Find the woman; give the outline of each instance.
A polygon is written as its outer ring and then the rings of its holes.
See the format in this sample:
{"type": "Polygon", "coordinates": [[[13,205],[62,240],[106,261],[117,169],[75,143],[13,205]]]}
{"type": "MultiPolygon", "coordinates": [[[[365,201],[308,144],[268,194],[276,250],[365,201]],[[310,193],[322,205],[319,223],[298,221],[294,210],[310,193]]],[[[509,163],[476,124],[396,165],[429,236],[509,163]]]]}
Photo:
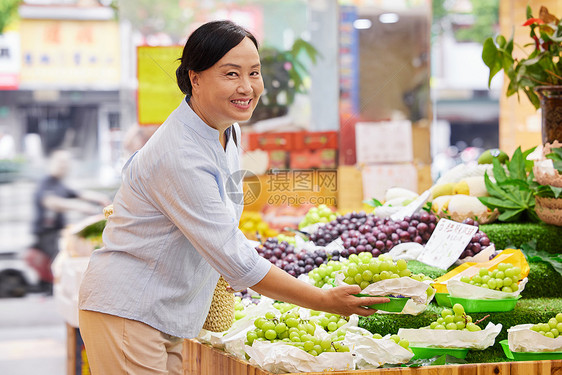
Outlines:
{"type": "Polygon", "coordinates": [[[345,315],[374,313],[362,306],[389,301],[385,298],[372,297],[360,298],[351,295],[360,291],[358,286],[348,286],[324,290],[297,280],[259,256],[251,244],[237,227],[243,207],[230,201],[225,188],[228,177],[239,169],[236,139],[241,139],[237,122],[249,120],[263,90],[257,42],[250,32],[228,21],[216,21],[205,24],[192,33],[185,45],[177,73],[178,84],[186,98],[147,142],[124,166],[122,184],[114,200],[114,214],[109,218],[104,234],[105,247],[93,253],[80,290],[80,327],[93,374],[180,374],[182,370],[181,357],[182,338],[195,338],[203,325],[219,275],[223,276],[236,291],[249,287],[266,296],[306,307],[345,315]]]}

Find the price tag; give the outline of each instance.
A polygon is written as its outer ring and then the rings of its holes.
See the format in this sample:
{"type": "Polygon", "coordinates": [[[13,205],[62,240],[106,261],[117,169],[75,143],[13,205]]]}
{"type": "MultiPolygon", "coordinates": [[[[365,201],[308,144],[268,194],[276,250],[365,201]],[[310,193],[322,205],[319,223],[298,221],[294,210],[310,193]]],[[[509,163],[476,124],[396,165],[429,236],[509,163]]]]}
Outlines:
{"type": "Polygon", "coordinates": [[[460,223],[446,219],[440,219],[437,224],[435,229],[421,254],[418,258],[418,261],[442,269],[446,269],[452,265],[459,257],[469,243],[473,235],[478,231],[478,227],[460,223]]]}

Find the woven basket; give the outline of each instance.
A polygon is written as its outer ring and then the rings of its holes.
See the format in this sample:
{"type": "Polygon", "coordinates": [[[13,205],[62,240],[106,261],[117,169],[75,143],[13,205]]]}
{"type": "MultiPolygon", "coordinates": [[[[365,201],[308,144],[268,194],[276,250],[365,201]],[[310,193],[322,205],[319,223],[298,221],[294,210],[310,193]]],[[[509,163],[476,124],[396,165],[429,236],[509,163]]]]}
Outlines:
{"type": "Polygon", "coordinates": [[[234,321],[235,303],[234,295],[227,290],[228,284],[224,278],[220,276],[214,291],[210,308],[203,326],[204,329],[214,332],[222,332],[228,330],[234,321]]]}
{"type": "Polygon", "coordinates": [[[535,210],[540,219],[545,222],[553,225],[562,226],[562,198],[554,199],[556,198],[546,198],[537,196],[535,199],[536,201],[535,210]]]}

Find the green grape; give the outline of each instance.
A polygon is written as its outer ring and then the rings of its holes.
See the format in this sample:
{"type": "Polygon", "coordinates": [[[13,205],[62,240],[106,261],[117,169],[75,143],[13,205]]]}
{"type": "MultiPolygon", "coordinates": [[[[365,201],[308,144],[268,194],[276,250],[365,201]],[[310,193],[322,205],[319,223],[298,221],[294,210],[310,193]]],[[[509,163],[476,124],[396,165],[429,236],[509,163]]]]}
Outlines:
{"type": "MultiPolygon", "coordinates": [[[[469,283],[470,282],[470,278],[467,276],[462,276],[460,279],[461,282],[469,283]]],[[[489,280],[489,275],[488,278],[489,280]]]]}
{"type": "Polygon", "coordinates": [[[269,329],[264,332],[264,337],[269,340],[275,340],[273,339],[277,338],[277,334],[274,329],[269,329]]]}
{"type": "Polygon", "coordinates": [[[554,337],[553,333],[549,331],[550,332],[546,332],[544,335],[545,337],[554,338],[554,337]]]}
{"type": "Polygon", "coordinates": [[[409,347],[409,341],[405,339],[401,339],[398,343],[398,345],[402,346],[404,348],[408,349],[409,347]]]}
{"type": "Polygon", "coordinates": [[[258,338],[258,336],[256,332],[254,331],[248,331],[246,335],[247,344],[252,345],[253,341],[258,338]]]}
{"type": "Polygon", "coordinates": [[[450,322],[446,324],[445,328],[448,330],[456,330],[457,328],[457,324],[453,323],[454,322],[450,322]]]}
{"type": "Polygon", "coordinates": [[[402,271],[407,269],[407,262],[403,259],[398,259],[396,263],[398,270],[402,271]]]}
{"type": "Polygon", "coordinates": [[[390,339],[394,341],[397,345],[400,341],[400,337],[398,335],[394,334],[390,336],[390,339]]]}
{"type": "Polygon", "coordinates": [[[441,311],[441,315],[444,319],[446,316],[453,315],[453,312],[449,309],[446,308],[441,311]]]}
{"type": "Polygon", "coordinates": [[[468,331],[474,332],[475,331],[479,331],[482,329],[479,326],[474,323],[470,322],[472,323],[467,323],[466,327],[468,331]]]}
{"type": "Polygon", "coordinates": [[[268,321],[270,320],[266,321],[262,324],[261,329],[263,329],[265,331],[270,330],[274,330],[275,328],[275,323],[272,321],[268,321]]]}
{"type": "Polygon", "coordinates": [[[457,303],[452,307],[452,308],[455,315],[460,315],[464,314],[465,311],[463,306],[461,304],[457,303]]]}
{"type": "Polygon", "coordinates": [[[262,328],[264,322],[265,324],[266,320],[265,318],[259,317],[254,322],[254,326],[257,328],[262,328]]]}
{"type": "Polygon", "coordinates": [[[374,333],[376,334],[373,334],[373,338],[376,339],[382,339],[383,336],[378,333],[374,333]]]}
{"type": "Polygon", "coordinates": [[[556,318],[558,322],[562,322],[562,313],[557,313],[555,317],[556,318]]]}
{"type": "Polygon", "coordinates": [[[446,329],[444,325],[438,324],[434,329],[440,330],[444,330],[446,329]]]}
{"type": "Polygon", "coordinates": [[[464,321],[457,321],[459,322],[455,322],[456,326],[457,331],[458,330],[461,330],[465,328],[466,325],[465,325],[464,321]]]}
{"type": "Polygon", "coordinates": [[[258,338],[264,338],[264,333],[263,329],[258,328],[254,330],[256,331],[255,332],[258,338]]]}
{"type": "Polygon", "coordinates": [[[270,319],[271,320],[276,318],[276,317],[275,313],[271,312],[266,312],[265,317],[266,319],[270,319]]]}
{"type": "Polygon", "coordinates": [[[287,325],[285,323],[281,322],[275,326],[275,331],[279,334],[283,333],[283,332],[287,331],[287,325]]]}
{"type": "Polygon", "coordinates": [[[548,324],[550,328],[550,329],[555,328],[558,322],[556,318],[550,318],[548,322],[548,324]]]}
{"type": "Polygon", "coordinates": [[[484,276],[488,275],[488,271],[489,273],[488,269],[484,268],[480,268],[479,271],[479,276],[484,276]]]}
{"type": "Polygon", "coordinates": [[[312,341],[305,341],[303,345],[303,349],[308,352],[308,351],[312,350],[314,346],[314,342],[312,341]]]}
{"type": "Polygon", "coordinates": [[[328,323],[327,327],[329,331],[333,331],[337,330],[338,326],[339,325],[335,322],[331,322],[329,323],[328,323]]]}
{"type": "Polygon", "coordinates": [[[444,320],[446,324],[453,323],[454,323],[454,316],[452,315],[447,315],[444,319],[444,320]]]}

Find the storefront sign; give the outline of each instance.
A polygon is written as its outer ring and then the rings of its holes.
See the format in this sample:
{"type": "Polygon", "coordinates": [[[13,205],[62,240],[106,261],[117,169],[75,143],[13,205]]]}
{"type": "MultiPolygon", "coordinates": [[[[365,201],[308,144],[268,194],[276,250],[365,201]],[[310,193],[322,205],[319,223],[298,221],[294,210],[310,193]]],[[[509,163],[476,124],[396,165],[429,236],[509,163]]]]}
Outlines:
{"type": "Polygon", "coordinates": [[[119,86],[121,74],[120,57],[121,52],[119,28],[117,21],[88,21],[21,19],[21,85],[31,87],[41,86],[47,84],[51,87],[93,87],[101,89],[113,89],[119,86]]]}
{"type": "Polygon", "coordinates": [[[137,48],[138,99],[138,122],[142,125],[160,125],[179,104],[184,96],[177,86],[176,79],[176,70],[179,65],[179,58],[182,52],[182,46],[165,46],[159,47],[141,46],[137,48]]]}
{"type": "Polygon", "coordinates": [[[20,62],[20,36],[18,31],[8,31],[0,35],[0,90],[17,90],[19,84],[20,62]]]}

